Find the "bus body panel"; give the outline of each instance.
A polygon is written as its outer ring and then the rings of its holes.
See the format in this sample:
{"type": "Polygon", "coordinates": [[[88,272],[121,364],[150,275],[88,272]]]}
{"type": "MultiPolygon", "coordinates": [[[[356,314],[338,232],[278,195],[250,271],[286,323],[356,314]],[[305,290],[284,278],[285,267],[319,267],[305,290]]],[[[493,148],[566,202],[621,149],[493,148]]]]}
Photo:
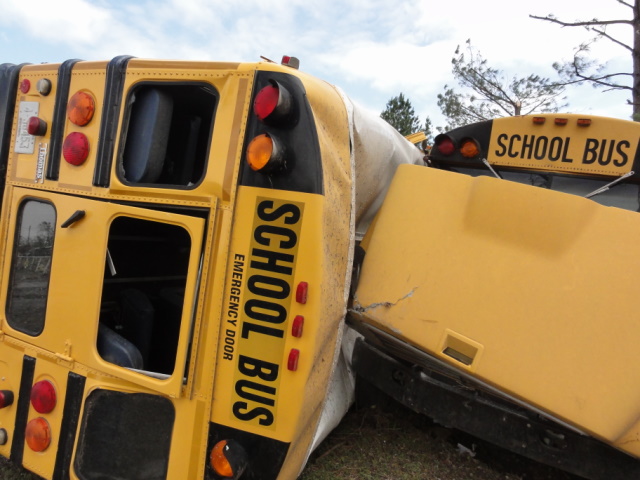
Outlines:
{"type": "Polygon", "coordinates": [[[487,177],[474,178],[450,172],[406,166],[400,168],[379,215],[364,242],[366,255],[352,313],[356,318],[372,324],[546,414],[633,454],[638,455],[637,428],[639,398],[635,352],[639,329],[634,306],[640,261],[635,245],[640,226],[637,214],[619,209],[603,207],[579,197],[487,177]]]}

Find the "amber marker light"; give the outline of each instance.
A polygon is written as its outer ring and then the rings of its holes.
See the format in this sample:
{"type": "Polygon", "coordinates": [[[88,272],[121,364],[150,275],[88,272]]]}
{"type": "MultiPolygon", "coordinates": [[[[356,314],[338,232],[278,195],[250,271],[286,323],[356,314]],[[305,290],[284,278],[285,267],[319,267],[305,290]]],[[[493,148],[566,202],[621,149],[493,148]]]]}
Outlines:
{"type": "Polygon", "coordinates": [[[26,442],[30,449],[36,452],[41,452],[47,449],[51,441],[51,432],[49,424],[43,417],[38,417],[29,421],[26,427],[25,436],[26,442]]]}
{"type": "Polygon", "coordinates": [[[274,136],[266,134],[260,134],[252,139],[247,149],[246,155],[246,159],[249,164],[251,169],[263,173],[271,173],[282,169],[285,165],[283,152],[274,136]]]}
{"type": "Polygon", "coordinates": [[[463,140],[460,148],[460,152],[463,157],[468,158],[474,158],[480,154],[480,150],[478,142],[473,139],[469,138],[463,140]]]}
{"type": "Polygon", "coordinates": [[[210,454],[210,465],[216,474],[226,479],[239,479],[248,464],[248,458],[245,450],[239,443],[233,440],[221,440],[215,444],[210,454]]]}
{"type": "Polygon", "coordinates": [[[67,114],[70,121],[76,125],[81,126],[87,125],[93,117],[95,110],[95,102],[93,96],[86,92],[82,91],[77,91],[70,99],[67,106],[67,114]]]}
{"type": "Polygon", "coordinates": [[[579,118],[577,121],[577,125],[581,127],[587,127],[591,125],[591,119],[585,118],[579,118]]]}

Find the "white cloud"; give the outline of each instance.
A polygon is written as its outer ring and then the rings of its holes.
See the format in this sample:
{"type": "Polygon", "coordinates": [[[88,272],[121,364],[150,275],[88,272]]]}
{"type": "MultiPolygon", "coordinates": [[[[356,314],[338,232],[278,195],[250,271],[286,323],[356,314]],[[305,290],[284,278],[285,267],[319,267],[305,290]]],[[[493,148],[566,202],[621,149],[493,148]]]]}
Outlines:
{"type": "MultiPolygon", "coordinates": [[[[533,73],[553,77],[552,62],[570,58],[574,47],[590,37],[582,28],[565,28],[529,18],[529,14],[545,15],[551,13],[564,20],[593,18],[629,18],[630,10],[615,0],[604,0],[586,5],[583,0],[539,0],[534,4],[523,2],[460,0],[437,2],[426,0],[334,0],[313,4],[305,0],[162,0],[135,3],[124,0],[32,0],[26,9],[23,0],[0,0],[0,49],[7,57],[0,60],[15,62],[61,61],[67,58],[107,59],[124,53],[142,57],[238,61],[256,61],[262,55],[278,60],[283,53],[300,57],[302,69],[338,85],[349,95],[372,110],[383,110],[387,100],[401,92],[409,97],[419,115],[437,117],[436,97],[445,84],[456,85],[451,73],[451,61],[455,48],[469,39],[491,66],[503,70],[508,77],[533,73]]],[[[601,42],[592,50],[599,60],[612,60],[613,66],[630,66],[630,54],[609,42],[601,42]]],[[[571,94],[572,108],[593,108],[607,98],[600,91],[590,91],[571,94]]],[[[624,26],[607,30],[630,41],[631,29],[624,26]]],[[[631,110],[622,102],[621,110],[631,110]]]]}

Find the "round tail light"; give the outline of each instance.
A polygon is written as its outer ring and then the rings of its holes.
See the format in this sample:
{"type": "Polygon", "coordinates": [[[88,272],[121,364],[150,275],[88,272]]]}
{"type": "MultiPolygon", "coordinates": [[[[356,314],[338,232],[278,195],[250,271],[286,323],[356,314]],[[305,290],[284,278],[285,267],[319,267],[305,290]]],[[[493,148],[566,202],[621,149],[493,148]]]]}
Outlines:
{"type": "Polygon", "coordinates": [[[43,380],[35,383],[31,389],[30,400],[33,407],[38,413],[49,413],[56,407],[57,398],[55,388],[51,382],[47,380],[43,380]]]}
{"type": "Polygon", "coordinates": [[[49,424],[43,417],[38,417],[29,421],[26,427],[25,436],[26,442],[30,449],[36,452],[41,452],[47,449],[51,441],[51,432],[49,424]]]}
{"type": "Polygon", "coordinates": [[[65,139],[63,145],[63,156],[68,163],[72,165],[78,166],[83,164],[88,156],[89,150],[89,142],[87,136],[79,132],[71,132],[65,139]]]}

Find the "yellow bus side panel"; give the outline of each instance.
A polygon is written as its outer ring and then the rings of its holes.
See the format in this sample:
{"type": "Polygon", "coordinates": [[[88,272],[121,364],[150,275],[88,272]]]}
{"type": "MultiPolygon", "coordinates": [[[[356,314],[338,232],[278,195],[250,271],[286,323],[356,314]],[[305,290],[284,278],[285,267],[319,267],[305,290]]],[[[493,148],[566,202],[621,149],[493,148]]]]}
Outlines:
{"type": "Polygon", "coordinates": [[[637,152],[640,127],[637,123],[618,119],[599,117],[590,117],[591,122],[589,126],[578,126],[579,115],[544,115],[545,121],[539,125],[533,124],[533,116],[507,117],[493,120],[487,159],[491,164],[530,169],[572,173],[619,176],[631,171],[637,152]],[[567,121],[566,125],[555,125],[555,117],[561,117],[567,121]]]}
{"type": "Polygon", "coordinates": [[[487,177],[473,178],[458,174],[413,166],[401,166],[388,196],[367,241],[367,250],[356,300],[356,309],[371,323],[503,391],[613,444],[635,426],[637,432],[621,448],[638,453],[637,425],[640,414],[640,370],[636,356],[640,327],[637,299],[640,280],[640,218],[637,213],[599,206],[587,199],[487,177]]]}

